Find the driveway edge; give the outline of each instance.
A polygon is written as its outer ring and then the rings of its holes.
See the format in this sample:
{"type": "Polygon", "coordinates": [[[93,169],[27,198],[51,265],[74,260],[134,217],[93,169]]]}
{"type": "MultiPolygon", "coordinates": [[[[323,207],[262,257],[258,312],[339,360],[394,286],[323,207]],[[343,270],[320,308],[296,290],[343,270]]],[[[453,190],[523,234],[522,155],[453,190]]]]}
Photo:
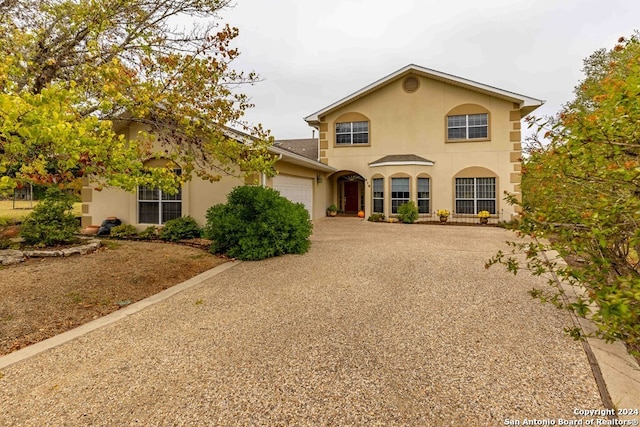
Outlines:
{"type": "Polygon", "coordinates": [[[2,369],[73,340],[95,330],[112,324],[133,314],[137,313],[150,306],[154,305],[219,274],[241,263],[243,261],[229,261],[215,267],[200,274],[151,296],[109,314],[70,330],[11,353],[0,357],[0,369],[2,369]]]}
{"type": "MultiPolygon", "coordinates": [[[[614,412],[609,418],[618,418],[622,420],[638,420],[639,416],[632,413],[640,409],[640,365],[628,352],[624,344],[618,341],[611,343],[599,338],[588,338],[582,342],[584,350],[591,366],[593,374],[602,398],[605,408],[614,412]],[[632,411],[630,415],[618,414],[618,410],[628,410],[632,411]]],[[[574,324],[579,327],[587,334],[595,332],[597,328],[590,320],[578,317],[575,313],[571,312],[574,324]]],[[[565,265],[564,259],[555,251],[547,251],[545,255],[547,259],[565,265]]],[[[563,285],[554,274],[554,279],[565,291],[570,292],[576,297],[578,296],[576,288],[563,285]]],[[[580,288],[583,292],[585,288],[580,288]]]]}

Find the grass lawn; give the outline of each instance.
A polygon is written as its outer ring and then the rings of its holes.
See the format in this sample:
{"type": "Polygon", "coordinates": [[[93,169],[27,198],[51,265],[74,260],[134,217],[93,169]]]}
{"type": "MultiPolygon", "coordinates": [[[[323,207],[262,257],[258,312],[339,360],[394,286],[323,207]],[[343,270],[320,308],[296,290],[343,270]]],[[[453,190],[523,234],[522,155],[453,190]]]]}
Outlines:
{"type": "MultiPolygon", "coordinates": [[[[7,218],[19,220],[23,218],[27,215],[33,211],[29,207],[31,202],[25,201],[16,201],[16,209],[13,209],[13,200],[0,200],[0,218],[7,218]]],[[[78,217],[82,215],[81,207],[82,203],[75,203],[72,211],[74,215],[78,217]]],[[[35,207],[39,201],[33,201],[32,205],[35,207]]]]}

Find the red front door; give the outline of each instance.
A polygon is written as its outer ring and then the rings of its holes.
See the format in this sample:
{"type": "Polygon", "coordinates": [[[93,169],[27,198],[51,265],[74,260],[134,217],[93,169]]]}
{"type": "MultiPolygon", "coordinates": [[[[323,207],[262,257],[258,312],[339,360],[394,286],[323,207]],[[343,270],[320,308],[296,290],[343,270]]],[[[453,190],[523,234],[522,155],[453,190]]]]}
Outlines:
{"type": "Polygon", "coordinates": [[[344,181],[345,213],[357,213],[359,209],[358,191],[359,183],[356,181],[344,181]]]}

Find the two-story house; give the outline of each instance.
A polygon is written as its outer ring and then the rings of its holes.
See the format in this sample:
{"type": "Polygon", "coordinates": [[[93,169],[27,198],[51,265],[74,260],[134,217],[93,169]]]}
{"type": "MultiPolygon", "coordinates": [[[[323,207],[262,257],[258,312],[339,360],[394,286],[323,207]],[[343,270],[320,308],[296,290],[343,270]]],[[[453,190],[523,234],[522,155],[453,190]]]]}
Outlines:
{"type": "MultiPolygon", "coordinates": [[[[83,225],[98,224],[108,216],[115,216],[140,228],[163,223],[172,218],[189,215],[204,225],[206,210],[214,204],[225,202],[227,195],[234,186],[257,184],[272,187],[291,200],[305,204],[312,220],[323,216],[328,205],[335,204],[346,213],[364,211],[366,216],[378,212],[392,218],[405,201],[415,201],[423,218],[438,209],[446,209],[458,217],[473,216],[482,210],[488,211],[496,218],[508,220],[517,212],[503,200],[503,192],[520,193],[521,119],[542,105],[543,101],[414,65],[409,65],[304,118],[308,124],[319,131],[319,140],[291,140],[273,145],[271,152],[278,157],[276,178],[252,177],[248,180],[227,176],[213,183],[195,178],[184,186],[177,195],[165,195],[156,189],[140,187],[134,194],[110,188],[99,192],[87,183],[83,189],[83,225]]],[[[134,123],[123,123],[118,130],[128,138],[135,138],[144,127],[134,123]]],[[[238,133],[232,136],[242,143],[246,135],[238,133]]],[[[159,161],[151,159],[148,165],[152,167],[159,161]]]]}
{"type": "Polygon", "coordinates": [[[383,213],[387,216],[395,215],[400,205],[409,200],[416,201],[420,214],[425,215],[438,209],[448,209],[454,216],[474,215],[483,210],[489,211],[492,215],[509,220],[516,211],[502,199],[504,192],[519,194],[521,160],[521,119],[542,105],[543,101],[415,65],[409,65],[306,117],[307,124],[319,130],[319,161],[338,170],[330,176],[328,201],[349,214],[363,209],[367,216],[372,213],[383,213]]]}

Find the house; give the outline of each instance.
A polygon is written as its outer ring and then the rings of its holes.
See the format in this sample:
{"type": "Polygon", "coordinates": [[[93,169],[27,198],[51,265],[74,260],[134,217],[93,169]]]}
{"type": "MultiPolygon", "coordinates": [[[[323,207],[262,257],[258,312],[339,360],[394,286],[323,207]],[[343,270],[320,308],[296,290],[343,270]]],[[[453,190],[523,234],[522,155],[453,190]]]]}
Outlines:
{"type": "MultiPolygon", "coordinates": [[[[151,225],[160,225],[171,219],[187,215],[191,216],[202,225],[206,222],[206,211],[213,205],[226,202],[227,194],[235,187],[243,185],[265,185],[276,189],[284,196],[295,202],[303,203],[309,212],[310,218],[315,219],[325,215],[328,175],[335,172],[334,168],[318,161],[292,151],[281,148],[274,144],[268,151],[278,159],[275,164],[278,173],[275,177],[259,176],[249,176],[244,179],[231,175],[223,175],[219,181],[210,182],[195,176],[188,182],[184,184],[178,193],[174,195],[165,194],[156,188],[140,187],[134,193],[115,188],[108,188],[98,191],[96,187],[85,180],[82,190],[82,226],[98,225],[108,217],[117,217],[125,224],[132,224],[141,230],[151,225]]],[[[134,122],[128,122],[117,129],[128,139],[136,138],[139,132],[148,129],[144,126],[134,122]]],[[[250,137],[246,134],[229,129],[227,135],[241,143],[249,142],[250,137]]],[[[151,159],[144,164],[150,167],[167,165],[165,159],[151,159]]]]}
{"type": "Polygon", "coordinates": [[[517,211],[503,200],[503,192],[519,194],[520,190],[521,119],[542,105],[543,101],[416,65],[409,65],[305,117],[306,123],[319,131],[319,161],[336,169],[329,177],[328,199],[346,213],[354,213],[364,209],[366,216],[376,212],[394,217],[400,205],[410,200],[416,202],[421,216],[426,216],[438,209],[448,209],[455,217],[473,216],[483,210],[489,211],[494,218],[510,219],[517,211]]]}
{"type": "MultiPolygon", "coordinates": [[[[163,223],[172,218],[189,215],[204,225],[206,211],[212,205],[225,202],[227,194],[237,185],[258,184],[272,187],[291,200],[305,204],[312,220],[324,216],[326,207],[332,203],[349,215],[363,210],[366,216],[379,212],[388,217],[396,216],[400,205],[410,200],[415,201],[423,218],[430,216],[437,209],[448,209],[454,217],[474,217],[479,211],[486,210],[496,219],[510,220],[518,212],[502,199],[505,192],[518,194],[520,190],[521,120],[541,105],[544,101],[415,65],[409,65],[306,117],[306,122],[318,132],[319,138],[276,141],[269,151],[278,157],[276,164],[278,175],[272,178],[261,176],[243,179],[224,175],[220,181],[211,183],[195,177],[183,186],[177,195],[166,195],[156,189],[140,187],[135,194],[112,188],[99,191],[87,183],[83,188],[83,226],[100,223],[111,215],[140,228],[163,223]]],[[[128,138],[135,138],[143,127],[132,122],[118,130],[128,138]]],[[[230,130],[239,143],[246,142],[247,135],[230,130]]],[[[159,160],[149,160],[149,167],[159,160]]]]}

